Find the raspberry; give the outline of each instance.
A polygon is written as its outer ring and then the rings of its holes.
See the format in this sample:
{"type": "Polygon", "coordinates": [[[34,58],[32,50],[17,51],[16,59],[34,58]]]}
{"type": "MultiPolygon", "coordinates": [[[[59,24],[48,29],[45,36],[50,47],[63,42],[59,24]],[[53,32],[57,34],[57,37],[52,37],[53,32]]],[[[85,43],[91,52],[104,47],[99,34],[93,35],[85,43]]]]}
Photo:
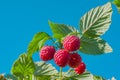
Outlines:
{"type": "Polygon", "coordinates": [[[40,57],[43,61],[47,61],[53,59],[55,51],[55,48],[52,46],[46,46],[42,47],[42,48],[40,52],[40,57]]]}
{"type": "Polygon", "coordinates": [[[74,51],[79,49],[80,45],[80,40],[77,36],[73,35],[65,37],[64,41],[63,39],[63,44],[64,48],[70,51],[74,51]]]}
{"type": "Polygon", "coordinates": [[[67,65],[69,58],[69,52],[67,50],[61,49],[57,51],[54,56],[54,60],[57,65],[61,67],[65,67],[67,65]]]}
{"type": "Polygon", "coordinates": [[[85,72],[86,66],[82,61],[79,66],[76,68],[75,67],[75,72],[78,74],[83,74],[81,73],[85,72]]]}
{"type": "Polygon", "coordinates": [[[72,53],[74,54],[70,54],[70,59],[68,63],[69,66],[73,68],[74,68],[78,67],[82,60],[81,56],[77,53],[72,53]]]}

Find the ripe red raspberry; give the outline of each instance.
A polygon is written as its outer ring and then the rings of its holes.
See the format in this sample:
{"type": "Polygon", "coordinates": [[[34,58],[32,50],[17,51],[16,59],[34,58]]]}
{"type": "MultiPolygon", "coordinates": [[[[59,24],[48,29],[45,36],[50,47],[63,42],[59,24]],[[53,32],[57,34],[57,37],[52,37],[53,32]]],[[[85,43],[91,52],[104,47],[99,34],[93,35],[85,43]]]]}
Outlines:
{"type": "Polygon", "coordinates": [[[82,61],[79,66],[76,68],[75,67],[75,72],[78,74],[83,74],[81,73],[85,72],[86,66],[82,61]]]}
{"type": "Polygon", "coordinates": [[[55,48],[52,46],[46,46],[42,47],[42,48],[40,52],[40,57],[43,61],[47,61],[53,59],[55,51],[55,48]]]}
{"type": "Polygon", "coordinates": [[[65,37],[64,41],[63,39],[63,44],[64,48],[70,51],[74,51],[79,49],[80,45],[80,40],[77,36],[73,35],[65,37]]]}
{"type": "Polygon", "coordinates": [[[61,49],[57,51],[54,56],[54,60],[57,65],[61,67],[65,67],[67,65],[69,58],[69,52],[67,50],[61,49]]]}
{"type": "Polygon", "coordinates": [[[70,54],[70,59],[68,63],[69,66],[73,68],[74,68],[78,67],[82,60],[81,56],[77,53],[72,53],[74,54],[70,54]]]}

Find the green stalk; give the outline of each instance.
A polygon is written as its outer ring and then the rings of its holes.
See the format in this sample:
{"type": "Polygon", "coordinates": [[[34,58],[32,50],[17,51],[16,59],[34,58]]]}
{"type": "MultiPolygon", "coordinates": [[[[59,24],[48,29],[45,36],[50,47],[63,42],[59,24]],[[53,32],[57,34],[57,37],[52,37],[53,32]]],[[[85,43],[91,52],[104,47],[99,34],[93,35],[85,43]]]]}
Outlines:
{"type": "Polygon", "coordinates": [[[62,80],[62,67],[60,67],[60,77],[59,75],[60,79],[61,80],[62,80]]]}

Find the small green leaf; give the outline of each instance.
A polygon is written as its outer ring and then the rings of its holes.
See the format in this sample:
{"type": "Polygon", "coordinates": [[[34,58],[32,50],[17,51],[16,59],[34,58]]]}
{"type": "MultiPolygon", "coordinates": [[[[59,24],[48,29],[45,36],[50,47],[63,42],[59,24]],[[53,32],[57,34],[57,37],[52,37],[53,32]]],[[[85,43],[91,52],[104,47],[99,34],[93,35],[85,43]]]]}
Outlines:
{"type": "Polygon", "coordinates": [[[115,4],[117,8],[119,13],[120,13],[120,0],[114,0],[113,3],[114,4],[115,4]]]}
{"type": "Polygon", "coordinates": [[[47,33],[43,32],[40,32],[36,34],[35,35],[30,43],[28,47],[28,53],[31,57],[32,55],[32,54],[36,52],[40,49],[41,49],[41,48],[47,40],[51,39],[51,38],[47,33]]]}
{"type": "Polygon", "coordinates": [[[36,69],[34,73],[35,76],[46,76],[44,75],[48,76],[57,74],[59,72],[50,64],[48,64],[44,62],[36,62],[35,65],[36,69]]]}
{"type": "Polygon", "coordinates": [[[108,3],[102,6],[97,7],[92,9],[83,16],[80,21],[80,32],[82,32],[83,36],[90,37],[97,37],[102,35],[108,30],[111,23],[111,18],[112,12],[111,3],[108,3]]]}
{"type": "Polygon", "coordinates": [[[100,76],[94,76],[96,75],[93,76],[94,80],[107,80],[105,79],[104,78],[100,76]]]}
{"type": "Polygon", "coordinates": [[[118,7],[120,7],[120,0],[114,0],[113,3],[118,7]]]}
{"type": "Polygon", "coordinates": [[[50,21],[49,20],[49,25],[53,33],[53,36],[58,39],[59,39],[66,36],[66,35],[71,32],[73,31],[69,28],[71,27],[64,24],[60,24],[54,23],[50,21]]]}
{"type": "Polygon", "coordinates": [[[33,58],[28,57],[28,55],[27,54],[23,54],[19,56],[19,57],[14,63],[12,67],[12,71],[11,69],[12,74],[16,76],[17,77],[18,77],[22,80],[22,79],[27,78],[29,79],[30,75],[33,74],[33,73],[35,69],[34,63],[32,59],[33,58]]]}
{"type": "Polygon", "coordinates": [[[108,43],[99,37],[93,38],[82,37],[81,40],[81,44],[80,51],[87,54],[91,54],[96,55],[106,53],[112,52],[112,48],[110,47],[108,43]]]}

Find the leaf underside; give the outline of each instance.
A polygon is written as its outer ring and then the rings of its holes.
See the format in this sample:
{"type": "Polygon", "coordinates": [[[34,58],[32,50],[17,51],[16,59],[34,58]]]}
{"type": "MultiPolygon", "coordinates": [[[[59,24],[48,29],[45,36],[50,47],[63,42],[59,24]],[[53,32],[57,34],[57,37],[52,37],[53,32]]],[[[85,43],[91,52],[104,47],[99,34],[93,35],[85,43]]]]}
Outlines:
{"type": "Polygon", "coordinates": [[[112,52],[112,48],[110,46],[106,41],[99,37],[102,35],[108,30],[111,23],[111,18],[112,12],[111,3],[108,2],[108,3],[102,6],[97,7],[92,9],[83,16],[80,21],[80,30],[82,33],[81,42],[81,46],[79,50],[83,53],[95,55],[99,55],[100,54],[112,52]]]}
{"type": "Polygon", "coordinates": [[[111,23],[111,18],[112,12],[111,3],[108,3],[102,6],[97,7],[92,9],[83,16],[80,21],[80,30],[84,36],[89,37],[97,37],[102,35],[108,30],[111,23]]]}

